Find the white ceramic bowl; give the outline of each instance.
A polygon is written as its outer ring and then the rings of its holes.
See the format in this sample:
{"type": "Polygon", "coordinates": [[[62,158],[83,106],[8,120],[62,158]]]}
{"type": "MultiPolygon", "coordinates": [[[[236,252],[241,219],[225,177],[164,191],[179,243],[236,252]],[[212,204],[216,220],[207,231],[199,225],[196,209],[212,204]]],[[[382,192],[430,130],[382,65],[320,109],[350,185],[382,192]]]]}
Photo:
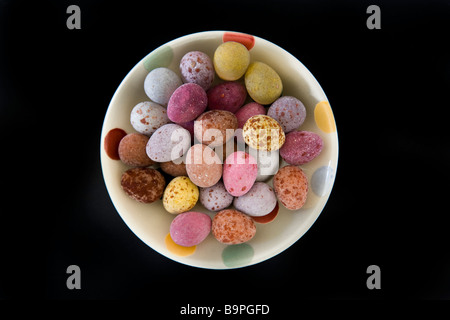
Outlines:
{"type": "MultiPolygon", "coordinates": [[[[127,196],[120,187],[121,174],[129,168],[120,161],[109,158],[104,149],[104,138],[111,129],[120,128],[128,133],[134,132],[129,119],[131,110],[137,103],[149,100],[144,91],[144,80],[149,71],[157,67],[167,67],[179,74],[179,61],[185,53],[196,50],[204,52],[212,58],[215,50],[223,41],[224,35],[233,38],[234,34],[226,31],[210,31],[187,35],[169,42],[156,49],[137,63],[120,84],[111,101],[105,117],[101,135],[101,162],[105,183],[113,204],[122,218],[131,230],[146,244],[166,257],[184,264],[203,268],[224,269],[248,266],[268,259],[283,251],[300,239],[316,220],[326,204],[334,182],[338,158],[338,139],[334,117],[326,96],[318,82],[305,66],[289,53],[271,42],[258,37],[245,36],[255,42],[250,51],[251,61],[260,61],[269,65],[278,72],[283,82],[283,95],[290,95],[302,100],[308,113],[306,119],[299,130],[313,131],[322,137],[324,144],[321,154],[309,163],[301,166],[309,181],[309,191],[306,204],[299,211],[289,211],[280,204],[280,210],[275,220],[267,224],[257,224],[257,231],[255,237],[245,244],[228,246],[218,242],[211,234],[200,244],[195,249],[179,251],[166,242],[166,236],[169,232],[169,226],[175,216],[165,211],[160,200],[150,204],[138,203],[127,196]]],[[[199,202],[192,210],[204,212],[213,217],[215,213],[207,211],[199,202]]],[[[280,167],[287,164],[282,160],[280,167]]],[[[268,183],[272,186],[272,179],[268,183]]]]}

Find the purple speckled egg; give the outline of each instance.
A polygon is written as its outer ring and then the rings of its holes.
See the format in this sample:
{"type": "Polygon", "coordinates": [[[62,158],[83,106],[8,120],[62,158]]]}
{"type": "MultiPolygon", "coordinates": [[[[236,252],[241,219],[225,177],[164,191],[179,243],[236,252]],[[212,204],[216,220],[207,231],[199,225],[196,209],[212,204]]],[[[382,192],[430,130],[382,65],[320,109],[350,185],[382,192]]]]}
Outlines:
{"type": "Polygon", "coordinates": [[[170,225],[170,235],[174,242],[179,245],[183,246],[188,247],[200,244],[209,234],[211,230],[211,226],[212,222],[210,217],[207,214],[199,212],[191,211],[177,215],[170,225]]]}
{"type": "Polygon", "coordinates": [[[274,191],[270,186],[263,182],[256,182],[252,187],[249,192],[244,195],[235,198],[233,203],[235,208],[240,211],[251,216],[263,216],[269,214],[275,207],[277,202],[277,198],[274,191]]]}
{"type": "Polygon", "coordinates": [[[208,55],[202,52],[198,51],[191,51],[184,55],[180,62],[180,67],[181,77],[184,83],[195,83],[199,85],[206,91],[210,88],[214,80],[215,73],[212,61],[208,55]]]}
{"type": "Polygon", "coordinates": [[[231,195],[236,196],[241,196],[245,194],[250,190],[254,183],[256,179],[257,175],[257,163],[254,157],[242,151],[236,151],[228,156],[225,161],[223,168],[223,181],[226,189],[231,195]]]}
{"type": "Polygon", "coordinates": [[[197,84],[193,83],[186,83],[176,89],[170,98],[167,108],[167,115],[170,120],[176,123],[185,123],[196,119],[206,109],[208,100],[205,90],[197,84]]]}
{"type": "Polygon", "coordinates": [[[284,96],[277,99],[270,107],[267,113],[267,115],[273,118],[279,122],[282,127],[284,132],[288,133],[298,128],[302,125],[305,120],[306,116],[306,111],[305,107],[301,101],[294,97],[290,96],[284,96]]]}
{"type": "Polygon", "coordinates": [[[191,143],[191,137],[189,131],[176,124],[166,124],[155,131],[148,141],[146,147],[146,153],[151,160],[158,162],[164,162],[173,161],[181,157],[189,150],[191,143]]]}
{"type": "Polygon", "coordinates": [[[242,106],[245,101],[247,94],[247,92],[244,85],[240,83],[236,82],[224,82],[217,85],[212,88],[207,92],[208,98],[208,108],[211,110],[223,110],[228,111],[234,113],[242,106]]]}
{"type": "Polygon", "coordinates": [[[286,135],[285,142],[283,146],[281,147],[280,152],[281,157],[288,163],[294,165],[301,165],[309,162],[315,158],[321,153],[323,145],[323,141],[321,137],[317,134],[312,132],[306,131],[294,131],[286,135]]]}

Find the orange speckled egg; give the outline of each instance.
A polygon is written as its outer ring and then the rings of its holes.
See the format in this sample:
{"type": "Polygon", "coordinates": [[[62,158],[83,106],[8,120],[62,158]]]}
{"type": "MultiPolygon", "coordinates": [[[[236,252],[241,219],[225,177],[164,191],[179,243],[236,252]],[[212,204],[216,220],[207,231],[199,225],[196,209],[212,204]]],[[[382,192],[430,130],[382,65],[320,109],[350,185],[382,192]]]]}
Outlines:
{"type": "Polygon", "coordinates": [[[219,181],[222,176],[222,165],[221,160],[213,150],[207,146],[202,144],[194,144],[188,151],[186,157],[186,171],[191,181],[196,185],[200,187],[209,187],[215,185],[219,181]]]}
{"type": "Polygon", "coordinates": [[[273,179],[273,184],[275,191],[277,197],[280,201],[287,209],[292,210],[298,210],[305,204],[307,196],[308,190],[308,181],[306,176],[300,168],[296,166],[292,165],[288,165],[278,170],[273,179]]]}
{"type": "Polygon", "coordinates": [[[248,241],[254,237],[256,233],[256,227],[253,219],[239,211],[232,209],[228,209],[220,211],[216,214],[212,222],[212,232],[215,238],[220,242],[226,244],[238,244],[243,243],[248,241]]]}

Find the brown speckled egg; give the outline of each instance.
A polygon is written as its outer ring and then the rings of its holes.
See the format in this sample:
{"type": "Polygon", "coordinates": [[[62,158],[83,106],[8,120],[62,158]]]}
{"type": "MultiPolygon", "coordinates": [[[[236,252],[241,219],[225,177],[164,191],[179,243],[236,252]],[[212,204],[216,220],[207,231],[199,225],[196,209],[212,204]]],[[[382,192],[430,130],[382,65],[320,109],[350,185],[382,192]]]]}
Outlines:
{"type": "Polygon", "coordinates": [[[220,242],[226,244],[238,244],[243,243],[248,241],[254,237],[256,233],[256,227],[253,219],[239,211],[232,209],[227,209],[221,211],[216,214],[213,220],[212,225],[212,232],[215,238],[220,242]]]}
{"type": "Polygon", "coordinates": [[[244,140],[248,145],[254,149],[271,151],[280,149],[285,141],[285,135],[281,126],[276,120],[269,116],[265,115],[256,115],[249,118],[246,122],[243,127],[243,134],[244,140]]]}
{"type": "Polygon", "coordinates": [[[292,210],[297,210],[301,208],[305,203],[307,198],[308,188],[308,181],[306,176],[300,168],[292,165],[288,165],[278,170],[273,179],[273,184],[277,197],[280,201],[287,209],[292,210]]]}
{"type": "Polygon", "coordinates": [[[154,163],[148,156],[146,152],[146,147],[149,137],[143,134],[135,133],[131,133],[127,135],[120,141],[118,149],[118,153],[121,161],[127,165],[137,167],[145,167],[154,164],[154,163]]]}
{"type": "Polygon", "coordinates": [[[200,187],[209,187],[215,185],[219,181],[222,176],[222,165],[221,160],[213,150],[207,146],[202,144],[194,144],[188,151],[186,157],[186,171],[191,181],[196,185],[200,187]]]}
{"type": "Polygon", "coordinates": [[[211,147],[220,146],[233,137],[236,129],[238,128],[238,124],[236,116],[231,112],[223,110],[211,110],[200,115],[196,120],[194,124],[194,132],[196,139],[202,143],[211,147]]]}
{"type": "Polygon", "coordinates": [[[180,163],[176,163],[173,161],[167,161],[169,162],[164,162],[160,163],[160,167],[162,171],[170,175],[175,177],[180,176],[187,176],[186,166],[184,162],[180,160],[180,163]]]}
{"type": "Polygon", "coordinates": [[[121,179],[121,186],[127,195],[138,202],[147,203],[151,203],[161,198],[162,197],[165,185],[165,179],[159,171],[149,168],[133,168],[124,172],[121,179]]]}

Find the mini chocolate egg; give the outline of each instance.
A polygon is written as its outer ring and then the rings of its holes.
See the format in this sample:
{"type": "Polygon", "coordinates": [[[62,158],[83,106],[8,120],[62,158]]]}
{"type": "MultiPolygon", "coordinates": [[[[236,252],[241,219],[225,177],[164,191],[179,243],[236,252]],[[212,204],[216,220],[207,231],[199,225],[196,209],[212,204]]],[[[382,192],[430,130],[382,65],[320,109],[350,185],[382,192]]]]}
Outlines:
{"type": "Polygon", "coordinates": [[[146,203],[151,203],[161,198],[165,185],[165,180],[161,173],[154,169],[137,167],[139,168],[133,168],[126,171],[122,174],[121,181],[121,186],[125,193],[131,198],[139,202],[146,203]]]}
{"type": "Polygon", "coordinates": [[[243,133],[244,141],[251,147],[255,149],[268,151],[277,150],[281,148],[285,141],[285,135],[279,123],[274,119],[268,116],[264,115],[256,115],[251,117],[250,117],[244,125],[243,129],[243,133]]]}
{"type": "Polygon", "coordinates": [[[142,134],[149,136],[153,134],[157,129],[166,124],[171,122],[170,121],[167,115],[167,110],[159,104],[153,102],[147,101],[139,103],[132,109],[130,116],[130,120],[131,124],[136,131],[142,134]]]}
{"type": "Polygon", "coordinates": [[[146,146],[150,137],[139,133],[131,133],[122,138],[119,144],[118,150],[119,156],[121,161],[127,165],[131,166],[140,167],[144,167],[152,165],[154,163],[148,156],[146,152],[146,146]]]}
{"type": "Polygon", "coordinates": [[[199,196],[199,192],[198,188],[188,177],[184,176],[179,176],[170,181],[164,191],[163,198],[163,206],[169,213],[176,214],[188,211],[194,207],[198,200],[199,196]]]}
{"type": "Polygon", "coordinates": [[[249,66],[247,71],[245,75],[245,85],[247,89],[248,93],[254,101],[263,105],[267,105],[273,102],[281,95],[283,88],[282,80],[275,70],[266,64],[261,62],[252,62],[249,66]]]}
{"type": "Polygon", "coordinates": [[[292,210],[297,210],[301,208],[305,203],[307,198],[308,188],[308,181],[306,176],[300,168],[292,165],[288,165],[279,169],[275,175],[273,180],[273,184],[276,195],[278,199],[287,209],[292,210]]]}
{"type": "Polygon", "coordinates": [[[170,120],[176,123],[185,123],[193,120],[203,113],[207,106],[207,95],[204,89],[196,83],[186,83],[177,88],[171,96],[167,106],[167,115],[170,120]]]}
{"type": "Polygon", "coordinates": [[[280,150],[280,154],[283,159],[288,163],[294,165],[300,165],[305,164],[309,162],[315,158],[320,154],[323,147],[323,141],[321,137],[317,134],[313,132],[307,131],[294,131],[287,134],[285,143],[280,150]]]}
{"type": "Polygon", "coordinates": [[[175,177],[180,176],[187,176],[186,166],[183,160],[178,163],[173,162],[175,161],[167,161],[169,162],[164,162],[160,163],[160,167],[162,171],[170,175],[175,177]]]}
{"type": "Polygon", "coordinates": [[[257,174],[257,163],[255,159],[250,155],[242,151],[236,151],[228,156],[225,161],[223,169],[223,181],[226,189],[231,195],[236,196],[241,196],[248,192],[254,184],[257,174]]]}
{"type": "Polygon", "coordinates": [[[212,223],[212,232],[215,238],[220,242],[226,244],[238,244],[246,242],[252,239],[256,233],[256,227],[253,219],[241,212],[231,209],[226,209],[217,213],[214,217],[212,223]]]}
{"type": "Polygon", "coordinates": [[[261,105],[255,102],[251,102],[245,105],[236,112],[235,115],[238,121],[238,128],[243,128],[244,125],[247,120],[251,117],[255,115],[263,115],[267,114],[265,108],[261,105]]]}
{"type": "Polygon", "coordinates": [[[211,110],[200,115],[196,120],[194,124],[194,133],[197,140],[202,143],[211,147],[221,146],[233,137],[237,128],[237,120],[234,114],[228,111],[222,110],[211,110]]]}
{"type": "Polygon", "coordinates": [[[222,175],[222,164],[221,160],[213,150],[204,144],[194,144],[188,151],[186,157],[186,171],[191,181],[196,185],[200,187],[209,187],[215,185],[220,179],[222,175]]]}
{"type": "Polygon", "coordinates": [[[234,207],[238,210],[250,216],[263,216],[269,214],[275,207],[277,202],[277,198],[274,191],[270,186],[263,182],[256,182],[252,187],[249,192],[244,195],[235,198],[233,202],[234,207]]]}
{"type": "Polygon", "coordinates": [[[279,98],[272,104],[268,110],[267,115],[270,116],[279,122],[282,127],[284,132],[288,133],[300,127],[303,123],[306,117],[306,111],[305,107],[301,101],[294,97],[290,96],[284,96],[279,98]]]}
{"type": "Polygon", "coordinates": [[[227,192],[224,185],[222,181],[220,181],[214,185],[210,187],[204,188],[200,188],[200,201],[205,208],[211,211],[219,211],[224,209],[231,205],[233,201],[234,197],[227,192]]]}
{"type": "Polygon", "coordinates": [[[170,226],[170,235],[173,241],[177,244],[182,246],[189,247],[197,245],[201,243],[209,234],[211,230],[211,218],[207,214],[199,212],[189,211],[191,212],[185,212],[180,214],[175,217],[170,226]]]}
{"type": "Polygon", "coordinates": [[[214,55],[213,60],[214,67],[216,72],[221,79],[229,81],[233,81],[238,79],[242,77],[245,73],[249,65],[250,59],[250,54],[247,48],[243,44],[236,42],[231,41],[220,44],[215,51],[214,55]]]}
{"type": "Polygon", "coordinates": [[[182,58],[180,62],[180,67],[181,77],[184,83],[195,83],[199,85],[206,91],[210,88],[214,80],[215,73],[212,61],[208,55],[202,52],[198,51],[192,51],[185,54],[182,58]]]}
{"type": "Polygon", "coordinates": [[[157,162],[164,162],[176,160],[184,155],[190,147],[191,143],[191,137],[189,131],[176,124],[166,124],[156,130],[149,140],[146,147],[146,152],[150,159],[157,162]]]}
{"type": "Polygon", "coordinates": [[[169,69],[164,67],[160,67],[152,70],[146,77],[144,83],[144,90],[148,97],[153,101],[157,103],[166,106],[171,96],[176,89],[183,84],[180,78],[176,73],[169,69]]]}
{"type": "Polygon", "coordinates": [[[212,88],[207,92],[208,100],[208,108],[211,110],[225,110],[234,113],[243,105],[247,96],[246,88],[243,84],[236,82],[224,82],[217,85],[212,88]]]}

